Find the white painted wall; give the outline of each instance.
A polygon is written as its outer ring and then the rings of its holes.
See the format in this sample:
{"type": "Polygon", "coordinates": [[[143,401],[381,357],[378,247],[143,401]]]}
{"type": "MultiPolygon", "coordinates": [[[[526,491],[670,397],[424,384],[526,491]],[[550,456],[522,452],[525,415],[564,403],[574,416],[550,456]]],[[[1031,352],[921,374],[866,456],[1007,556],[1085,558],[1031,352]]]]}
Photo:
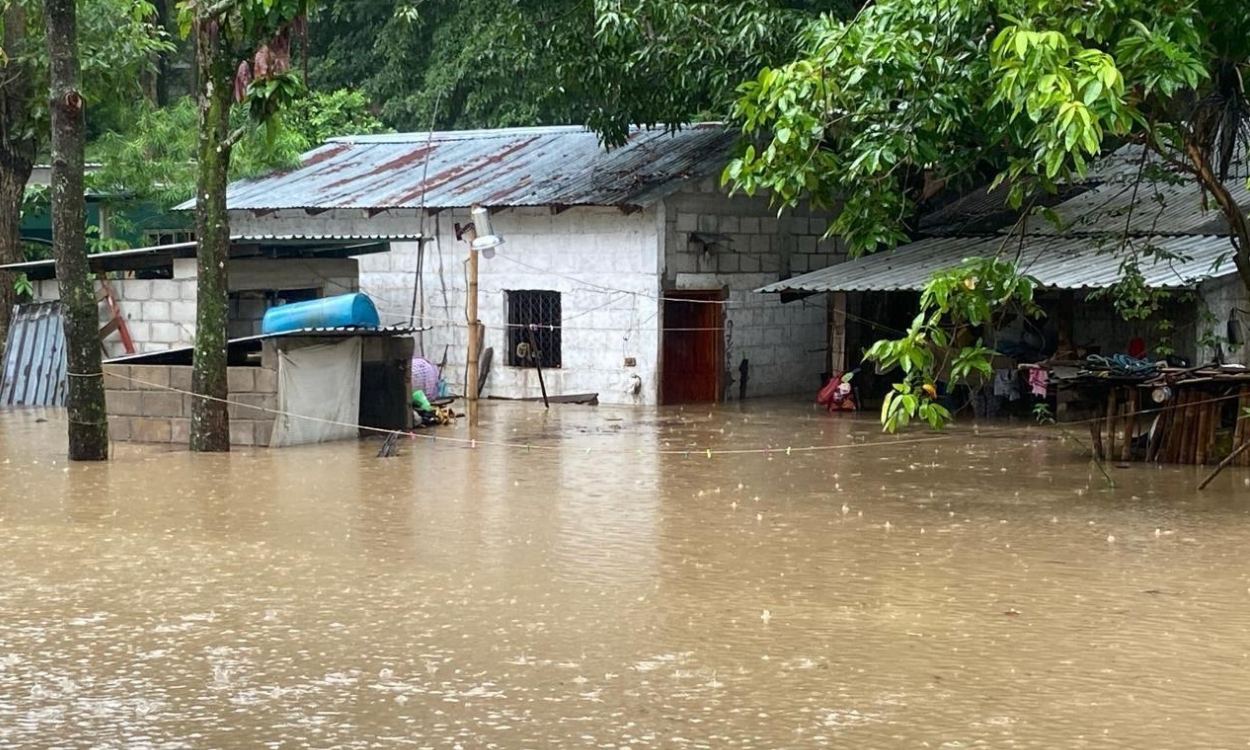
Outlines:
{"type": "Polygon", "coordinates": [[[747,397],[816,392],[820,386],[819,374],[828,370],[827,295],[817,295],[783,304],[779,295],[754,294],[753,290],[792,274],[798,274],[840,263],[846,256],[838,239],[822,240],[829,217],[805,207],[778,215],[765,198],[725,197],[713,178],[675,194],[665,201],[665,254],[664,287],[671,289],[726,289],[728,293],[725,328],[725,374],[722,378],[723,391],[730,400],[738,398],[739,365],[744,358],[749,360],[747,397]],[[707,248],[691,240],[691,233],[719,236],[715,247],[707,248]]]}
{"type": "MultiPolygon", "coordinates": [[[[561,292],[562,316],[562,368],[544,371],[548,392],[553,395],[599,392],[602,403],[654,404],[657,390],[660,209],[654,209],[628,215],[616,208],[578,207],[554,215],[548,208],[505,209],[492,214],[493,229],[507,241],[493,259],[479,259],[479,317],[486,327],[485,345],[495,350],[485,394],[511,398],[540,396],[540,387],[534,369],[507,367],[505,353],[506,291],[531,289],[561,292]],[[635,373],[643,382],[642,393],[636,398],[624,390],[635,373]],[[635,367],[624,366],[627,356],[636,359],[635,367]]],[[[311,217],[300,211],[282,211],[258,218],[245,213],[232,215],[232,228],[239,233],[303,233],[428,236],[422,274],[422,294],[413,323],[432,327],[417,337],[417,351],[436,363],[447,357],[446,379],[458,393],[463,388],[466,335],[465,318],[467,245],[455,239],[454,223],[468,224],[468,210],[441,211],[421,223],[416,210],[396,210],[369,217],[366,212],[349,210],[330,211],[311,217]]],[[[390,253],[360,257],[360,288],[374,299],[386,324],[413,321],[414,283],[417,277],[418,243],[394,242],[390,253]]]]}

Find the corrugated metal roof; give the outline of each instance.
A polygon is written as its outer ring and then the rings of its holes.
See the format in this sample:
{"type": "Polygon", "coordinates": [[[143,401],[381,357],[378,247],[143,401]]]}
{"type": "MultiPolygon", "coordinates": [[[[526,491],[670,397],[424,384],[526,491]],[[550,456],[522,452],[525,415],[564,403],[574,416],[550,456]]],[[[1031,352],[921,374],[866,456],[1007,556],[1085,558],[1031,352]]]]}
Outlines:
{"type": "MultiPolygon", "coordinates": [[[[267,339],[293,337],[377,337],[406,336],[431,329],[427,327],[415,327],[403,325],[375,326],[312,327],[230,339],[226,344],[231,355],[239,351],[259,350],[259,343],[267,339]]],[[[184,346],[164,350],[126,355],[107,360],[105,364],[190,364],[194,346],[184,346]]]]}
{"type": "MultiPolygon", "coordinates": [[[[1020,252],[1019,269],[1037,279],[1042,287],[1064,289],[1104,289],[1122,278],[1122,265],[1132,254],[1122,250],[1111,251],[1115,241],[1109,238],[1026,236],[1022,248],[1018,238],[995,237],[931,238],[761,287],[758,292],[896,291],[921,289],[936,271],[959,265],[966,257],[1014,257],[1020,252]]],[[[1207,279],[1236,274],[1229,238],[1217,236],[1152,237],[1132,239],[1140,256],[1148,246],[1181,256],[1187,260],[1154,261],[1144,256],[1140,262],[1146,284],[1155,288],[1187,288],[1207,279]]]]}
{"type": "MultiPolygon", "coordinates": [[[[1061,228],[1039,216],[1031,217],[1027,232],[1039,234],[1118,233],[1128,232],[1153,235],[1168,234],[1230,234],[1226,224],[1221,224],[1222,215],[1208,194],[1204,193],[1193,178],[1177,177],[1183,181],[1176,184],[1160,180],[1153,180],[1109,182],[1053,208],[1061,219],[1061,228]]],[[[1229,178],[1225,184],[1234,199],[1241,206],[1250,208],[1250,190],[1244,177],[1229,178]]]]}
{"type": "MultiPolygon", "coordinates": [[[[227,202],[230,210],[319,209],[459,208],[477,204],[490,207],[591,205],[637,207],[647,206],[677,189],[684,181],[718,172],[725,164],[737,135],[718,123],[693,125],[671,134],[662,130],[633,129],[626,145],[610,150],[603,149],[596,134],[579,127],[560,127],[359,136],[334,139],[303,156],[300,168],[230,185],[227,202]]],[[[181,210],[193,208],[194,200],[176,207],[181,210]]]]}
{"type": "Polygon", "coordinates": [[[15,305],[4,352],[3,366],[0,370],[0,405],[27,406],[64,406],[66,392],[66,351],[60,303],[51,302],[15,305]]]}
{"type": "MultiPolygon", "coordinates": [[[[311,256],[322,257],[351,257],[387,251],[391,237],[379,237],[371,235],[340,235],[326,236],[316,235],[281,234],[277,235],[243,235],[232,237],[231,258],[252,258],[257,257],[280,258],[311,256]]],[[[197,245],[194,241],[98,253],[88,256],[90,270],[96,273],[158,268],[171,266],[174,258],[195,258],[197,245]]],[[[0,270],[24,273],[32,280],[44,280],[56,278],[54,258],[0,265],[0,270]]],[[[402,239],[410,239],[420,235],[396,235],[402,239]]]]}
{"type": "MultiPolygon", "coordinates": [[[[920,232],[926,236],[942,236],[986,234],[994,232],[1004,226],[1014,226],[1025,209],[1011,207],[1009,201],[1010,185],[1004,183],[991,190],[987,186],[975,189],[943,206],[924,215],[920,221],[920,232]]],[[[1025,203],[1030,206],[1054,206],[1072,198],[1090,189],[1087,184],[1062,186],[1060,193],[1052,194],[1041,190],[1033,191],[1025,203]]]]}

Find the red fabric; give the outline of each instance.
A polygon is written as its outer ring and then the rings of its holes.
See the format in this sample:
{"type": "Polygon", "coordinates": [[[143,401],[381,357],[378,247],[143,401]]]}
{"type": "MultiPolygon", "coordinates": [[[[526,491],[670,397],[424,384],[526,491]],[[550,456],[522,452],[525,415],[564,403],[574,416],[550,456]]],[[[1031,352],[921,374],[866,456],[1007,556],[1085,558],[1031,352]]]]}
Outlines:
{"type": "Polygon", "coordinates": [[[816,396],[816,403],[824,405],[828,411],[852,411],[856,409],[851,393],[851,386],[842,380],[843,373],[836,373],[821,389],[816,396]]]}
{"type": "Polygon", "coordinates": [[[1147,353],[1147,349],[1144,341],[1139,337],[1135,337],[1129,340],[1127,352],[1129,356],[1138,359],[1143,359],[1147,353]]]}

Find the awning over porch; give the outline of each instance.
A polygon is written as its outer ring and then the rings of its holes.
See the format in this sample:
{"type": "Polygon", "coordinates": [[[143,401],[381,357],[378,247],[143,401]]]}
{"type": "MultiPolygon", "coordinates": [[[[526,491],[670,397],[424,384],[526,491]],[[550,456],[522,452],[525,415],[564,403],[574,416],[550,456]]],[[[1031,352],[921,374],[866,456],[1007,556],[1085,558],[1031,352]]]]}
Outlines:
{"type": "Polygon", "coordinates": [[[755,290],[760,293],[803,292],[900,291],[921,289],[936,272],[959,265],[965,258],[982,257],[1018,258],[1021,271],[1037,279],[1044,289],[1098,289],[1108,287],[1123,277],[1123,264],[1136,252],[1147,286],[1162,289],[1190,288],[1206,280],[1236,274],[1232,246],[1227,236],[1155,236],[1130,238],[1135,251],[1119,247],[1121,239],[1104,236],[1055,236],[1033,235],[1007,238],[1001,235],[989,237],[947,237],[927,239],[780,281],[755,290]]]}

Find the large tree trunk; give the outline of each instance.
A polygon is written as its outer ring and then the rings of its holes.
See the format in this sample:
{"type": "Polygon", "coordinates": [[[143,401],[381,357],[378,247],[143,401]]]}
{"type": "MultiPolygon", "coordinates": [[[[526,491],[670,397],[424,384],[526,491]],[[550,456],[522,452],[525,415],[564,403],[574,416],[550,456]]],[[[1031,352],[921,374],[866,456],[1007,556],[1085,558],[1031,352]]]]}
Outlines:
{"type": "MultiPolygon", "coordinates": [[[[23,154],[0,146],[0,264],[16,263],[24,260],[19,228],[22,202],[25,187],[33,168],[32,149],[23,154]]],[[[13,274],[0,271],[0,352],[4,347],[13,307],[17,299],[14,285],[16,280],[13,274]]]]}
{"type": "MultiPolygon", "coordinates": [[[[36,143],[29,123],[34,94],[31,75],[23,61],[22,47],[27,41],[25,12],[21,3],[13,3],[4,8],[0,26],[3,30],[0,46],[8,55],[7,60],[0,60],[0,265],[24,260],[19,231],[21,206],[26,184],[30,177],[35,159],[36,143]]],[[[0,350],[4,348],[13,305],[16,300],[13,275],[0,271],[0,350]]]]}
{"type": "Polygon", "coordinates": [[[84,154],[86,131],[83,109],[84,102],[79,89],[80,69],[77,39],[76,0],[45,0],[46,35],[50,56],[50,106],[52,129],[52,170],[51,189],[54,254],[59,284],[66,341],[69,459],[74,460],[106,460],[108,455],[108,435],[98,325],[98,308],[87,259],[85,233],[84,154]]]}
{"type": "Polygon", "coordinates": [[[199,16],[195,22],[196,68],[200,87],[198,91],[199,135],[196,216],[198,273],[197,288],[197,310],[193,373],[193,390],[198,396],[193,403],[190,446],[193,451],[228,451],[230,444],[228,413],[225,401],[228,395],[227,366],[228,269],[230,242],[226,198],[227,175],[230,157],[229,113],[232,100],[232,67],[215,19],[199,16]]]}

